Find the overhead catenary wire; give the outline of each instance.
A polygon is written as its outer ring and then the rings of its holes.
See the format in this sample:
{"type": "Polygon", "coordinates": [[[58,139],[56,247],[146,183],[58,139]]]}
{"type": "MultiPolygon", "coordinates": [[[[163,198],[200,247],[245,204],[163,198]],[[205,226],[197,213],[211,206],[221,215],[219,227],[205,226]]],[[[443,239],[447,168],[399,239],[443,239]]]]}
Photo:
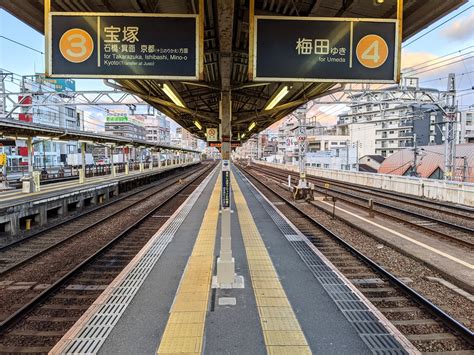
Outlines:
{"type": "Polygon", "coordinates": [[[5,36],[1,35],[0,34],[0,38],[2,38],[6,40],[16,44],[25,48],[29,49],[33,51],[41,54],[44,55],[44,52],[41,51],[27,45],[23,43],[17,41],[5,36]]]}
{"type": "Polygon", "coordinates": [[[412,44],[430,33],[437,29],[441,27],[452,20],[457,17],[474,7],[474,5],[471,5],[462,11],[454,15],[428,31],[419,36],[407,43],[402,46],[402,48],[404,48],[412,44]]]}

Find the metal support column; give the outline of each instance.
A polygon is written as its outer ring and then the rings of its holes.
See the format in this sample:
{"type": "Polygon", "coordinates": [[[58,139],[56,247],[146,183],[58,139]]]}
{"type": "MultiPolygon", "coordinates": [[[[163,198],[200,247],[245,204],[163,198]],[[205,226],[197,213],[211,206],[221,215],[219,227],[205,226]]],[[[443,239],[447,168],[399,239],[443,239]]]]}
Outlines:
{"type": "Polygon", "coordinates": [[[161,168],[161,151],[158,151],[158,170],[162,169],[161,168]]]}
{"type": "Polygon", "coordinates": [[[456,157],[456,133],[457,109],[455,100],[456,94],[455,77],[455,73],[450,73],[448,77],[448,85],[447,89],[448,93],[447,100],[447,105],[445,121],[445,165],[444,178],[447,180],[451,180],[454,178],[456,157]]]}
{"type": "Polygon", "coordinates": [[[115,178],[116,176],[116,168],[114,164],[114,149],[116,147],[112,145],[110,149],[111,163],[111,176],[115,178]]]}
{"type": "Polygon", "coordinates": [[[235,261],[232,255],[231,240],[231,196],[230,192],[231,186],[230,173],[231,133],[231,117],[232,111],[230,90],[222,93],[220,104],[220,114],[222,134],[222,161],[221,172],[222,180],[221,203],[221,237],[219,257],[217,261],[217,275],[216,279],[217,287],[224,288],[232,288],[234,283],[235,275],[235,261]]]}
{"type": "Polygon", "coordinates": [[[139,152],[139,170],[141,174],[144,170],[143,155],[143,150],[142,148],[138,148],[139,152]]]}
{"type": "Polygon", "coordinates": [[[129,149],[128,150],[128,152],[126,153],[124,153],[124,161],[125,171],[125,175],[128,175],[129,173],[129,166],[131,151],[130,147],[124,147],[124,152],[125,152],[125,148],[129,149]]]}
{"type": "Polygon", "coordinates": [[[81,168],[79,172],[79,184],[81,184],[85,182],[86,164],[86,144],[87,143],[83,142],[81,144],[81,168]]]}
{"type": "Polygon", "coordinates": [[[306,106],[303,106],[298,109],[296,113],[298,120],[298,138],[297,136],[299,147],[299,176],[298,189],[307,189],[308,187],[306,176],[306,147],[307,143],[306,120],[306,106]]]}

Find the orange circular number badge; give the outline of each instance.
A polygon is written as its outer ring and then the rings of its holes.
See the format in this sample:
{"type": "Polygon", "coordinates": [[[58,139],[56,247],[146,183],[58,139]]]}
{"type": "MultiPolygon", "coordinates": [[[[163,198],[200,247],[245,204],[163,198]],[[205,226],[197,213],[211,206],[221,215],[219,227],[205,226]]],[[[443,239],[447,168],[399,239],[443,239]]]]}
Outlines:
{"type": "Polygon", "coordinates": [[[387,59],[388,55],[388,46],[385,40],[379,36],[371,34],[363,37],[358,43],[356,49],[357,58],[360,63],[364,66],[368,68],[377,68],[384,64],[387,59]]]}
{"type": "Polygon", "coordinates": [[[92,38],[89,33],[81,29],[75,28],[67,31],[62,35],[59,44],[60,51],[64,58],[69,61],[73,63],[81,63],[87,60],[92,54],[94,48],[94,44],[92,38]]]}

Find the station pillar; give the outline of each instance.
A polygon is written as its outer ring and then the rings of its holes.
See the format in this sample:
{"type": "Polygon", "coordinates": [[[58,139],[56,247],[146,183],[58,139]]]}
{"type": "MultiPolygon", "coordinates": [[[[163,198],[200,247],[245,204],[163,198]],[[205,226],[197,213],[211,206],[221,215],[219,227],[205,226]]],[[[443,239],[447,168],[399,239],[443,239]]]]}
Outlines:
{"type": "Polygon", "coordinates": [[[79,184],[81,184],[85,182],[86,168],[86,144],[87,143],[83,142],[81,144],[81,168],[79,172],[79,184]]]}
{"type": "Polygon", "coordinates": [[[220,251],[217,263],[216,287],[223,288],[233,288],[235,285],[235,261],[232,255],[231,240],[231,196],[230,192],[231,186],[230,166],[231,136],[231,116],[232,112],[231,97],[230,91],[223,91],[221,95],[221,99],[219,107],[219,113],[221,121],[222,149],[221,182],[222,186],[221,193],[221,232],[220,251]]]}
{"type": "Polygon", "coordinates": [[[162,169],[161,168],[161,151],[158,151],[158,170],[162,169]]]}
{"type": "Polygon", "coordinates": [[[114,146],[111,146],[110,150],[111,164],[111,176],[115,178],[116,176],[116,169],[114,163],[114,146]]]}
{"type": "Polygon", "coordinates": [[[143,155],[142,156],[143,151],[142,148],[139,148],[139,170],[141,174],[144,170],[143,155]]]}
{"type": "MultiPolygon", "coordinates": [[[[124,161],[125,171],[125,175],[128,175],[129,173],[130,152],[130,147],[127,147],[126,148],[128,148],[128,152],[124,154],[124,161]]],[[[124,151],[125,149],[125,147],[124,146],[124,151]]]]}
{"type": "MultiPolygon", "coordinates": [[[[28,175],[23,177],[21,180],[22,180],[22,192],[27,193],[29,193],[37,191],[35,187],[35,183],[33,175],[34,169],[33,170],[34,156],[34,152],[33,139],[32,137],[28,137],[27,141],[28,163],[28,175]]],[[[38,185],[38,189],[39,191],[39,187],[38,185]]]]}

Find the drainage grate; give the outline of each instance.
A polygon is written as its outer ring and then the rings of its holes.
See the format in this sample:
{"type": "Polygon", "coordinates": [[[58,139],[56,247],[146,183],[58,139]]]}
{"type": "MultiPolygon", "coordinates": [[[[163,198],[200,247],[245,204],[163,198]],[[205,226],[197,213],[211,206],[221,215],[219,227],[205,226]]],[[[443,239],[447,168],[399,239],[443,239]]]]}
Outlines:
{"type": "Polygon", "coordinates": [[[382,355],[391,354],[407,354],[406,350],[398,342],[379,321],[362,300],[345,284],[344,280],[327,265],[325,261],[318,256],[309,245],[309,240],[298,230],[289,224],[278,210],[268,202],[268,201],[242,173],[238,171],[239,176],[249,188],[254,197],[258,200],[274,222],[285,236],[289,242],[312,273],[333,300],[341,312],[356,330],[360,337],[373,353],[382,355]]]}
{"type": "Polygon", "coordinates": [[[207,185],[210,180],[214,175],[215,171],[208,175],[185,203],[174,219],[155,239],[151,247],[125,278],[111,293],[104,304],[100,306],[97,312],[91,317],[75,339],[71,340],[63,352],[69,354],[93,354],[97,353],[131,301],[148,275],[167,246],[172,240],[176,232],[207,185]]]}

